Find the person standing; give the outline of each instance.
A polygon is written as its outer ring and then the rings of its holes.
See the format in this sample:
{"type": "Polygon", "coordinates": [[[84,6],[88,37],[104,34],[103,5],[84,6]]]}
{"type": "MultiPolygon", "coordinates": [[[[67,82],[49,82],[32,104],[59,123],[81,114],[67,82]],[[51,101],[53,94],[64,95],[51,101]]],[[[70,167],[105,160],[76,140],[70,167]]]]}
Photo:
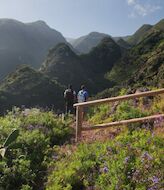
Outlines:
{"type": "Polygon", "coordinates": [[[64,93],[65,105],[65,113],[68,114],[68,113],[73,114],[74,113],[74,109],[73,104],[75,103],[76,99],[76,92],[73,90],[72,85],[69,85],[67,89],[66,89],[64,93]]]}
{"type": "Polygon", "coordinates": [[[84,84],[83,86],[82,84],[81,89],[78,93],[77,97],[78,103],[86,102],[88,99],[88,92],[87,92],[84,84]]]}
{"type": "MultiPolygon", "coordinates": [[[[83,86],[82,84],[81,89],[78,93],[77,97],[78,103],[86,102],[87,101],[89,96],[87,91],[84,85],[83,86]]],[[[85,113],[87,112],[87,108],[85,107],[86,108],[82,108],[82,117],[84,120],[85,113]]]]}

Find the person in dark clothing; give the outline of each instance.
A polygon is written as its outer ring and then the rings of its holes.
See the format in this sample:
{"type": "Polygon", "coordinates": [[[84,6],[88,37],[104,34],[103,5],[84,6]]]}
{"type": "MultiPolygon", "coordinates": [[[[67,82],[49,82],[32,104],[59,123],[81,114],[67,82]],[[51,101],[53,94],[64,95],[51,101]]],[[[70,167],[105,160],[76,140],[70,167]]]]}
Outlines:
{"type": "Polygon", "coordinates": [[[72,85],[69,85],[67,89],[66,89],[64,93],[65,105],[65,112],[66,114],[70,113],[73,114],[74,112],[73,104],[76,102],[76,92],[73,90],[72,85]]]}

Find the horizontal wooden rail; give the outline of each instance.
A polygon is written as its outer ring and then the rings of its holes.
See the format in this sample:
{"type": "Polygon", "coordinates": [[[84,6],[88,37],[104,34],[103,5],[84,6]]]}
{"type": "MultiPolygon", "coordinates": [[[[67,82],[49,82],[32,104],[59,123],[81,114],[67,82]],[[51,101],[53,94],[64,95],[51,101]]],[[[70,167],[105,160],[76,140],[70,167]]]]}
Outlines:
{"type": "Polygon", "coordinates": [[[149,96],[153,96],[161,94],[164,94],[164,88],[162,89],[161,89],[150,91],[143,92],[127,95],[115,97],[102,99],[79,103],[74,104],[74,107],[76,107],[76,141],[81,138],[81,132],[84,131],[99,129],[105,128],[113,126],[125,125],[127,124],[140,122],[143,123],[150,120],[154,120],[160,117],[164,117],[164,114],[155,115],[146,117],[130,119],[128,120],[117,121],[109,123],[96,125],[92,127],[82,127],[83,117],[83,108],[86,106],[91,106],[96,105],[113,102],[127,100],[135,98],[145,97],[149,96]]]}
{"type": "Polygon", "coordinates": [[[156,120],[154,119],[164,118],[164,114],[160,114],[156,115],[150,116],[140,118],[136,118],[132,119],[119,121],[107,123],[105,124],[99,124],[94,126],[88,127],[83,127],[82,130],[83,131],[93,130],[98,129],[102,129],[115,126],[125,125],[133,123],[138,123],[136,122],[145,123],[147,121],[156,120]]]}
{"type": "Polygon", "coordinates": [[[162,89],[156,90],[143,92],[139,93],[138,93],[127,95],[115,97],[102,99],[90,101],[85,102],[81,103],[78,103],[74,104],[74,107],[80,106],[84,107],[87,106],[96,105],[100,104],[113,102],[117,101],[128,100],[130,99],[144,97],[149,96],[153,96],[164,93],[164,88],[162,89]]]}

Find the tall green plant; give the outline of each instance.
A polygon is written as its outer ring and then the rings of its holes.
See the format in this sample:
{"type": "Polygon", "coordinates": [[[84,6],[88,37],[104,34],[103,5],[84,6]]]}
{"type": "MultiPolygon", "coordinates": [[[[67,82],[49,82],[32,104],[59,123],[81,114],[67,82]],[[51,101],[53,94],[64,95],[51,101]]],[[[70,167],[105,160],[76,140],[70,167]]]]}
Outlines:
{"type": "Polygon", "coordinates": [[[9,135],[6,139],[2,147],[1,149],[0,147],[0,155],[3,157],[5,157],[6,152],[8,148],[17,138],[19,134],[19,130],[18,129],[14,129],[9,135]]]}

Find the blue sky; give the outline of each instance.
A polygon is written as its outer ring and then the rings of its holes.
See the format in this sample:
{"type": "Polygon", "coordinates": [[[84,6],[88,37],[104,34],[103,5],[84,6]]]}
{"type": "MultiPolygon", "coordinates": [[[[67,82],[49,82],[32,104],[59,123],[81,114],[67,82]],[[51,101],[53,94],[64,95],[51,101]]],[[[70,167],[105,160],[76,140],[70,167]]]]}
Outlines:
{"type": "Polygon", "coordinates": [[[19,20],[25,22],[32,22],[38,20],[43,20],[51,27],[61,32],[64,36],[69,37],[75,38],[84,35],[88,34],[89,32],[96,31],[100,32],[107,33],[113,36],[121,36],[128,35],[133,33],[141,26],[146,23],[150,24],[154,24],[164,17],[164,0],[0,0],[0,18],[11,18],[19,20]]]}

